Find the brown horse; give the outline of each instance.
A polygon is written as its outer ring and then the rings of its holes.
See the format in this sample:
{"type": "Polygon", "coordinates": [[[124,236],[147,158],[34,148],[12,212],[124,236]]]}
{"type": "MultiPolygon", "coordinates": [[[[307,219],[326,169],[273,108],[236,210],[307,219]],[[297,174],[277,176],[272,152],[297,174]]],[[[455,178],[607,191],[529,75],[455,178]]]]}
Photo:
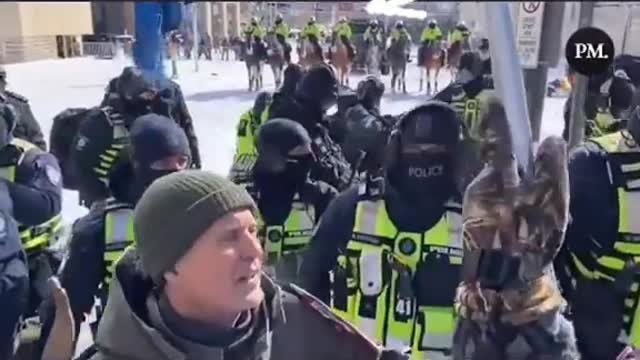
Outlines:
{"type": "Polygon", "coordinates": [[[334,34],[335,42],[335,46],[332,50],[332,63],[335,68],[339,79],[340,85],[349,86],[349,78],[351,70],[352,63],[349,57],[348,50],[345,44],[334,34]]]}
{"type": "Polygon", "coordinates": [[[423,68],[420,72],[420,80],[419,91],[423,91],[423,84],[425,75],[426,73],[426,81],[427,95],[431,95],[431,79],[430,75],[432,69],[434,72],[434,91],[438,93],[438,78],[440,70],[444,63],[444,52],[439,42],[433,45],[424,48],[423,64],[418,64],[423,68]]]}
{"type": "Polygon", "coordinates": [[[303,67],[306,70],[315,65],[320,64],[323,62],[321,55],[322,54],[318,54],[314,45],[309,39],[303,38],[301,46],[302,53],[299,62],[303,67]]]}

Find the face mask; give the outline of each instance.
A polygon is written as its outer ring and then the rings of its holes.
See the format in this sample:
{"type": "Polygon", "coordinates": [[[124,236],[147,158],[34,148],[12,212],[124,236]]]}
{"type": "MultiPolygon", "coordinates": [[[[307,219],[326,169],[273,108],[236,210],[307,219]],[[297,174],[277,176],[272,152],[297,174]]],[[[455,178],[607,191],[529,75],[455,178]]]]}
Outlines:
{"type": "Polygon", "coordinates": [[[389,170],[389,177],[392,184],[397,190],[407,201],[417,205],[436,204],[441,204],[448,200],[451,195],[451,190],[455,185],[451,175],[451,168],[450,161],[447,156],[426,156],[422,154],[414,155],[403,155],[397,165],[393,168],[389,170]]]}
{"type": "Polygon", "coordinates": [[[429,24],[429,28],[433,29],[433,27],[434,29],[436,25],[434,24],[429,24]]]}

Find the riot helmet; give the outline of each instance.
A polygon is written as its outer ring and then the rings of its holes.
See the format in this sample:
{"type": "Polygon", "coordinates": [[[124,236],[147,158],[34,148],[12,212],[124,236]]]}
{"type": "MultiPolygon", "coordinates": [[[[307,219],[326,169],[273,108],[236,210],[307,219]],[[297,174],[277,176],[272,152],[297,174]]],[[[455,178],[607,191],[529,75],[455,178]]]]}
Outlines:
{"type": "Polygon", "coordinates": [[[431,19],[430,21],[429,19],[428,26],[429,28],[434,29],[437,25],[437,21],[435,19],[431,19]]]}
{"type": "Polygon", "coordinates": [[[128,117],[134,119],[139,116],[152,112],[157,99],[161,90],[157,81],[151,78],[151,75],[136,67],[126,67],[118,78],[116,86],[117,92],[122,100],[124,108],[122,109],[128,117]]]}
{"type": "Polygon", "coordinates": [[[315,24],[316,23],[316,19],[315,16],[311,16],[309,19],[308,24],[311,25],[315,24]]]}
{"type": "Polygon", "coordinates": [[[448,200],[456,189],[455,175],[456,161],[456,156],[461,140],[463,126],[453,108],[445,103],[437,101],[430,101],[404,114],[389,137],[386,153],[385,167],[388,181],[407,201],[418,206],[429,204],[441,204],[448,200]]]}
{"type": "Polygon", "coordinates": [[[404,22],[402,20],[398,20],[395,24],[395,28],[399,30],[404,29],[404,22]]]}
{"type": "Polygon", "coordinates": [[[460,21],[457,25],[456,28],[461,31],[463,31],[467,30],[466,23],[464,21],[460,21]]]}
{"type": "Polygon", "coordinates": [[[275,18],[275,23],[278,24],[282,23],[283,22],[283,18],[282,14],[278,13],[275,18]]]}
{"type": "Polygon", "coordinates": [[[377,28],[378,27],[378,23],[377,19],[372,19],[371,21],[370,19],[369,26],[373,28],[377,28]]]}
{"type": "Polygon", "coordinates": [[[254,17],[251,18],[251,22],[250,22],[252,26],[257,26],[258,24],[258,18],[254,16],[254,17]]]}
{"type": "Polygon", "coordinates": [[[306,72],[303,76],[296,90],[296,97],[301,98],[306,104],[313,105],[323,113],[336,104],[337,100],[338,82],[335,74],[333,70],[329,65],[323,64],[313,66],[308,72],[306,72]]]}
{"type": "Polygon", "coordinates": [[[290,63],[285,69],[283,73],[283,82],[279,91],[286,94],[294,94],[295,91],[304,74],[304,70],[302,66],[295,63],[290,63]]]}

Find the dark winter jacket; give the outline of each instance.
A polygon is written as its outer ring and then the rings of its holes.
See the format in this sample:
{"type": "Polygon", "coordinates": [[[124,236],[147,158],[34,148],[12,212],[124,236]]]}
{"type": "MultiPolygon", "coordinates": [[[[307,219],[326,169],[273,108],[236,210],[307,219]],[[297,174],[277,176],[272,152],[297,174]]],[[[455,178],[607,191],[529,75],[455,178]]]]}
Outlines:
{"type": "Polygon", "coordinates": [[[47,146],[39,124],[33,114],[27,99],[20,95],[7,90],[4,93],[0,93],[0,98],[1,100],[4,96],[9,104],[13,105],[18,115],[18,121],[14,130],[13,135],[18,138],[26,140],[37,146],[44,151],[47,151],[47,146]]]}
{"type": "Polygon", "coordinates": [[[96,343],[99,352],[90,359],[95,360],[241,360],[252,360],[265,359],[278,360],[301,359],[315,360],[406,359],[401,355],[391,351],[382,353],[377,347],[373,346],[350,326],[340,320],[324,305],[304,291],[294,286],[282,289],[264,276],[261,284],[266,298],[256,311],[248,335],[226,347],[218,347],[193,343],[171,332],[159,319],[151,281],[140,271],[133,251],[129,251],[117,266],[115,278],[110,290],[110,300],[99,328],[96,343]]]}

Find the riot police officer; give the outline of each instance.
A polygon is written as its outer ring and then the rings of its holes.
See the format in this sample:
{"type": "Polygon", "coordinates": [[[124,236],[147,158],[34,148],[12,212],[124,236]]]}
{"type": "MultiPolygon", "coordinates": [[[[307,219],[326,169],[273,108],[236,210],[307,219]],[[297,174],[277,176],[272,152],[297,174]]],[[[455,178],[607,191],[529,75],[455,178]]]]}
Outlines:
{"type": "Polygon", "coordinates": [[[284,103],[289,103],[294,101],[294,96],[296,89],[302,78],[305,72],[301,65],[292,63],[286,67],[283,73],[283,82],[280,88],[273,94],[273,98],[261,114],[262,122],[264,122],[270,118],[270,109],[273,103],[277,107],[288,106],[284,103]]]}
{"type": "Polygon", "coordinates": [[[411,349],[413,359],[440,358],[450,350],[455,329],[453,303],[462,258],[461,215],[460,197],[455,180],[456,157],[461,135],[461,125],[453,108],[440,102],[429,102],[406,113],[391,133],[386,152],[384,189],[380,192],[370,191],[366,183],[353,187],[339,195],[326,210],[306,252],[301,270],[303,287],[332,306],[335,312],[358,327],[368,336],[385,346],[401,350],[411,349]]]}
{"type": "Polygon", "coordinates": [[[287,119],[271,119],[260,127],[257,138],[258,159],[252,175],[256,193],[256,201],[259,212],[259,235],[262,239],[264,249],[267,255],[268,265],[273,266],[275,278],[281,283],[298,282],[298,274],[302,252],[308,243],[315,225],[337,192],[333,187],[321,181],[311,181],[309,174],[314,160],[311,145],[311,140],[306,130],[297,122],[287,119]]]}
{"type": "MultiPolygon", "coordinates": [[[[155,114],[147,114],[136,119],[132,125],[130,135],[130,147],[123,149],[108,176],[108,186],[111,196],[101,208],[97,208],[76,222],[69,246],[69,251],[59,275],[62,286],[68,294],[76,328],[76,338],[81,324],[88,313],[94,334],[107,301],[108,287],[117,261],[122,255],[126,247],[135,243],[133,232],[133,209],[145,190],[154,180],[167,174],[188,168],[190,160],[188,141],[182,129],[166,117],[155,114]],[[94,305],[94,297],[99,300],[94,305]]],[[[41,347],[45,343],[53,318],[54,307],[52,303],[48,306],[46,328],[41,339],[41,347]]],[[[104,129],[113,131],[110,123],[102,123],[104,129]]]]}
{"type": "Polygon", "coordinates": [[[28,100],[24,97],[14,92],[7,90],[6,87],[8,83],[6,69],[0,64],[0,101],[5,101],[13,106],[18,115],[18,121],[14,130],[14,136],[21,139],[28,141],[45,151],[47,146],[39,124],[32,113],[28,100]]]}
{"type": "Polygon", "coordinates": [[[312,68],[304,75],[296,89],[292,101],[272,103],[269,113],[269,118],[285,118],[293,120],[301,124],[307,131],[312,140],[312,148],[317,161],[311,171],[311,178],[315,180],[322,180],[341,190],[348,186],[351,176],[351,170],[338,145],[330,138],[324,117],[327,111],[335,105],[337,100],[337,80],[332,68],[325,64],[320,64],[312,68]]]}

